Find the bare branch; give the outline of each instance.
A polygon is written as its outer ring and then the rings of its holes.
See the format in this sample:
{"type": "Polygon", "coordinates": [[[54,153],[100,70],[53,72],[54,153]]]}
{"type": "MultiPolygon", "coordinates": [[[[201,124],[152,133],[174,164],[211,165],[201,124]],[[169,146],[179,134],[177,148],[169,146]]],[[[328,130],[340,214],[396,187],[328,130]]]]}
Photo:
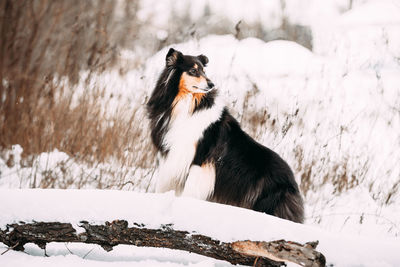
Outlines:
{"type": "MultiPolygon", "coordinates": [[[[173,229],[172,225],[163,225],[158,229],[149,229],[140,224],[134,223],[134,227],[128,227],[128,222],[123,220],[116,220],[111,223],[107,222],[103,225],[93,225],[83,220],[80,225],[85,231],[78,234],[70,223],[48,222],[22,223],[7,225],[7,230],[0,230],[0,241],[15,250],[24,250],[24,243],[35,243],[44,250],[48,242],[76,242],[97,244],[107,251],[112,250],[114,246],[122,244],[139,246],[177,249],[191,252],[220,260],[224,260],[234,264],[254,266],[283,266],[285,261],[290,261],[301,265],[314,267],[325,266],[325,257],[314,249],[317,243],[308,243],[304,245],[298,243],[282,240],[268,242],[250,241],[239,241],[231,243],[219,241],[203,235],[173,229]]],[[[90,250],[85,257],[91,252],[90,250]]]]}

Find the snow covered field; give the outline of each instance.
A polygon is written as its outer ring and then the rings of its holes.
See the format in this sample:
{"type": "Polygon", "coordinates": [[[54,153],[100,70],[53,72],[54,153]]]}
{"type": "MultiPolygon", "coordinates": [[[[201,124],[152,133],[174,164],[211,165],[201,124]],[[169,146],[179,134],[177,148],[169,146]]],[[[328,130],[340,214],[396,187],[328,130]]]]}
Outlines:
{"type": "MultiPolygon", "coordinates": [[[[323,241],[319,248],[335,266],[399,266],[400,260],[395,251],[399,251],[400,215],[400,2],[395,0],[373,1],[354,1],[355,8],[342,14],[338,10],[347,1],[328,1],[303,8],[305,1],[288,1],[287,15],[295,21],[312,27],[313,38],[313,52],[295,43],[286,41],[265,42],[254,38],[238,40],[232,35],[212,35],[172,46],[188,54],[206,54],[211,61],[205,72],[218,87],[227,104],[246,130],[261,143],[277,151],[292,166],[297,180],[305,194],[306,206],[306,226],[296,225],[248,211],[226,207],[226,222],[215,216],[204,216],[220,210],[219,205],[174,198],[170,195],[144,195],[125,192],[72,191],[71,196],[61,191],[12,191],[17,188],[29,188],[52,176],[63,177],[62,182],[56,183],[55,188],[97,188],[101,184],[106,188],[116,188],[113,178],[118,177],[119,188],[143,192],[152,190],[152,170],[120,166],[116,160],[92,167],[82,164],[60,151],[41,154],[29,168],[20,161],[22,150],[18,145],[0,157],[0,187],[12,189],[1,191],[1,209],[0,228],[14,220],[30,220],[34,214],[36,220],[62,219],[65,214],[77,214],[76,220],[138,219],[157,224],[164,220],[171,220],[177,225],[221,238],[236,239],[254,238],[267,240],[285,238],[300,242],[316,239],[323,241]],[[103,194],[118,200],[147,202],[145,209],[150,213],[138,218],[127,212],[130,208],[114,209],[112,203],[103,203],[103,194]],[[181,213],[189,204],[198,205],[202,215],[194,214],[185,216],[181,213]],[[248,223],[253,225],[254,232],[231,230],[248,223]],[[50,212],[45,217],[32,206],[36,203],[37,207],[46,206],[50,212]],[[209,227],[214,221],[236,224],[217,228],[209,227]],[[210,220],[205,224],[198,224],[203,220],[179,222],[197,216],[210,220]],[[5,162],[13,154],[15,165],[5,162]],[[99,210],[97,204],[102,202],[107,208],[99,210]],[[167,206],[170,213],[165,214],[160,210],[167,206]],[[243,221],[236,219],[243,213],[243,221]],[[53,199],[50,206],[46,197],[53,199]]],[[[218,266],[225,264],[182,252],[121,246],[108,254],[98,247],[84,257],[94,246],[82,245],[67,245],[75,255],[71,254],[64,244],[52,244],[47,253],[55,257],[41,258],[44,252],[32,245],[27,248],[27,254],[10,251],[0,257],[1,266],[21,266],[33,261],[40,265],[96,265],[173,266],[191,265],[218,266]]],[[[122,75],[115,69],[95,77],[93,86],[100,84],[106,87],[106,95],[114,95],[109,112],[116,112],[121,99],[144,112],[143,106],[164,63],[168,46],[147,60],[143,70],[132,70],[122,75]]],[[[211,12],[226,12],[232,20],[252,17],[268,7],[250,9],[249,14],[242,14],[234,7],[222,11],[221,1],[211,1],[211,12]]],[[[277,0],[267,4],[271,14],[264,22],[274,26],[274,16],[279,16],[277,0]]],[[[168,18],[157,15],[154,24],[162,30],[168,18]]],[[[148,1],[140,15],[145,20],[154,2],[148,1]]],[[[129,62],[135,52],[122,50],[121,58],[129,62]]],[[[77,85],[76,94],[85,93],[83,85],[77,85]]],[[[151,11],[162,13],[162,4],[151,11]]]]}
{"type": "MultiPolygon", "coordinates": [[[[75,190],[4,190],[0,191],[0,203],[10,203],[0,207],[0,226],[12,222],[31,222],[33,217],[36,221],[47,221],[70,222],[80,233],[79,222],[83,218],[91,223],[102,223],[116,219],[127,220],[132,227],[134,222],[146,224],[146,228],[157,228],[164,224],[171,224],[174,229],[203,234],[225,242],[241,240],[262,240],[267,241],[283,239],[304,243],[311,240],[319,240],[318,250],[326,256],[329,264],[336,266],[397,266],[400,262],[400,256],[397,252],[400,248],[400,243],[394,238],[378,238],[370,239],[354,235],[345,235],[324,231],[316,227],[298,224],[254,211],[186,198],[176,198],[172,192],[164,194],[134,193],[125,191],[75,190]]],[[[54,244],[49,247],[48,252],[53,263],[59,259],[60,264],[67,263],[81,265],[94,263],[90,260],[102,260],[124,265],[131,261],[134,266],[151,266],[156,263],[153,259],[158,259],[162,261],[172,261],[162,266],[180,266],[188,264],[199,264],[195,266],[221,266],[227,264],[220,261],[216,261],[188,253],[172,251],[169,255],[166,250],[148,249],[121,246],[109,255],[94,245],[54,244]],[[69,253],[68,249],[79,255],[88,253],[86,261],[69,253]]],[[[44,252],[30,245],[26,252],[32,256],[25,255],[21,252],[8,252],[0,258],[7,264],[1,266],[23,266],[23,259],[36,261],[40,264],[45,264],[49,262],[48,258],[37,258],[44,252]]]]}

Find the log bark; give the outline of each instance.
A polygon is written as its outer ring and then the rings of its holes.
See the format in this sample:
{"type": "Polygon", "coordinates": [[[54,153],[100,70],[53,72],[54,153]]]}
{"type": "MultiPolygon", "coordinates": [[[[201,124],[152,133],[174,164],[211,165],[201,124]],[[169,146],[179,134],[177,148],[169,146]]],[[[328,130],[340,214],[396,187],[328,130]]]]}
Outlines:
{"type": "Polygon", "coordinates": [[[312,243],[301,244],[282,240],[267,242],[245,241],[239,241],[231,243],[219,241],[203,235],[173,229],[173,225],[164,225],[158,229],[148,229],[143,225],[135,223],[133,227],[128,227],[128,222],[123,220],[118,220],[111,222],[107,222],[103,225],[93,225],[83,220],[79,226],[83,228],[84,232],[77,233],[73,226],[69,223],[51,222],[44,222],[9,224],[5,230],[0,230],[0,242],[6,244],[10,249],[23,250],[26,243],[34,243],[44,249],[49,242],[76,242],[98,244],[108,251],[112,250],[113,246],[122,244],[151,247],[158,247],[182,250],[195,253],[216,259],[228,261],[232,264],[237,264],[253,266],[285,266],[284,261],[291,261],[301,265],[314,267],[325,266],[325,259],[323,255],[315,250],[316,244],[312,243]]]}

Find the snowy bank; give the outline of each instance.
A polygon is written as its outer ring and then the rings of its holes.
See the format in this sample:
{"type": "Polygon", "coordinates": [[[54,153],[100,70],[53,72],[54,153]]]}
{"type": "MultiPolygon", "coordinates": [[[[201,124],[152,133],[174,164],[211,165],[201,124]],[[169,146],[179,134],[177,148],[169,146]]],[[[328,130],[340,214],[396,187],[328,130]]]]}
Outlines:
{"type": "MultiPolygon", "coordinates": [[[[319,240],[318,250],[326,256],[327,262],[339,266],[398,266],[400,262],[400,257],[397,253],[400,249],[400,243],[394,238],[380,238],[368,239],[350,235],[342,235],[325,231],[318,228],[294,223],[254,211],[187,198],[176,198],[172,193],[160,194],[147,194],[128,192],[92,190],[9,190],[1,189],[0,194],[0,203],[6,203],[0,207],[0,225],[3,230],[6,224],[22,221],[26,222],[39,221],[49,222],[53,221],[70,222],[78,228],[79,221],[84,220],[94,223],[101,223],[118,219],[127,220],[131,225],[135,222],[144,224],[148,227],[158,228],[162,224],[172,223],[172,228],[202,234],[227,242],[239,240],[258,240],[267,241],[279,239],[285,239],[304,243],[311,240],[319,240]]],[[[16,253],[2,255],[2,260],[11,261],[16,253]]]]}

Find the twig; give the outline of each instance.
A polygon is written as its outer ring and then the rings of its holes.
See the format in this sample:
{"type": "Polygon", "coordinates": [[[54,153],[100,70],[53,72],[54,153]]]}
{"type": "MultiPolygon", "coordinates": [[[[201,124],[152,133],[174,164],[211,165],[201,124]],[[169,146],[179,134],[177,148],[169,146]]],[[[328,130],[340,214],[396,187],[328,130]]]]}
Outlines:
{"type": "Polygon", "coordinates": [[[235,38],[238,39],[239,39],[240,31],[241,31],[240,26],[240,25],[242,22],[240,19],[237,24],[235,26],[235,38]]]}
{"type": "Polygon", "coordinates": [[[7,248],[7,250],[5,250],[5,251],[0,254],[3,255],[9,251],[15,249],[19,244],[19,242],[16,243],[16,244],[12,246],[7,248]]]}
{"type": "Polygon", "coordinates": [[[93,251],[95,247],[94,247],[86,253],[83,257],[84,260],[86,257],[87,256],[93,251]]]}
{"type": "Polygon", "coordinates": [[[68,247],[65,242],[64,245],[66,248],[70,253],[70,254],[75,255],[68,247]]]}

